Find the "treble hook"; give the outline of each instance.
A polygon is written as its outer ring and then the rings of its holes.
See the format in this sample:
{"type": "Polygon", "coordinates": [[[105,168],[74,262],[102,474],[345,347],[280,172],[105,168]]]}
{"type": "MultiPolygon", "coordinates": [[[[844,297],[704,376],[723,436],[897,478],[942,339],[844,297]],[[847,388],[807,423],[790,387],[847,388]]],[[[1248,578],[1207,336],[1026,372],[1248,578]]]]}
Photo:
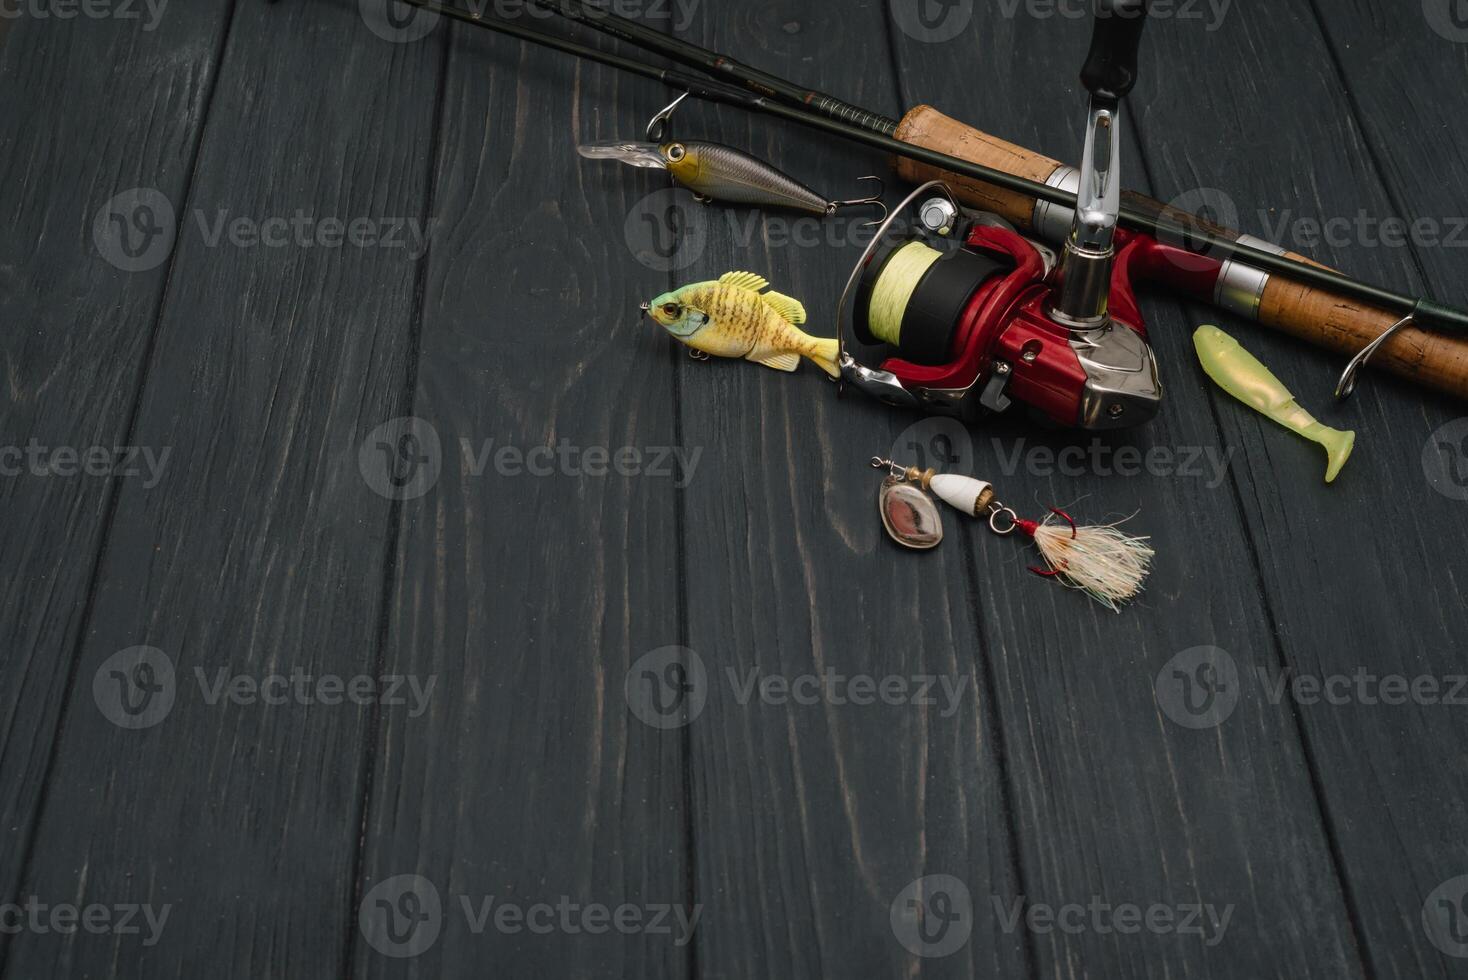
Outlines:
{"type": "Polygon", "coordinates": [[[670,119],[682,102],[690,96],[690,92],[685,91],[652,118],[647,126],[646,133],[649,142],[661,144],[668,135],[670,119]]]}
{"type": "Polygon", "coordinates": [[[888,210],[883,200],[885,185],[884,181],[878,176],[869,175],[858,179],[877,182],[877,191],[872,197],[843,201],[834,201],[829,203],[827,211],[828,218],[840,209],[850,207],[873,206],[881,210],[881,216],[859,226],[863,228],[881,225],[887,220],[888,210]]]}
{"type": "Polygon", "coordinates": [[[1335,390],[1336,400],[1344,400],[1350,397],[1355,389],[1359,371],[1382,345],[1400,331],[1413,323],[1414,315],[1410,312],[1359,352],[1348,364],[1341,376],[1335,390]]]}

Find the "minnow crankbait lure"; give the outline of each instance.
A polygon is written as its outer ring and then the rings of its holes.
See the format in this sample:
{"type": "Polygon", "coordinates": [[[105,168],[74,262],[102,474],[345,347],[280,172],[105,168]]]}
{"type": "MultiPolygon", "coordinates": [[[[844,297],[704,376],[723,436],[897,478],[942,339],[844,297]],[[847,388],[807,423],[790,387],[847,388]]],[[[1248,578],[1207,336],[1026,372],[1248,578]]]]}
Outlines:
{"type": "Polygon", "coordinates": [[[838,340],[812,337],[797,328],[806,321],[806,311],[799,301],[776,292],[764,292],[770,284],[761,276],[748,272],[730,272],[718,280],[687,285],[642,305],[642,310],[678,340],[695,351],[720,357],[743,358],[784,372],[795,371],[802,356],[814,362],[833,378],[840,378],[838,340]]]}
{"type": "Polygon", "coordinates": [[[1324,478],[1327,483],[1332,483],[1352,453],[1356,437],[1356,432],[1336,430],[1319,422],[1299,405],[1292,394],[1277,377],[1234,339],[1216,326],[1202,325],[1194,333],[1194,344],[1204,371],[1226,392],[1279,424],[1324,447],[1328,455],[1328,467],[1324,478]]]}
{"type": "Polygon", "coordinates": [[[846,201],[828,200],[807,186],[755,157],[725,145],[702,141],[679,141],[666,143],[606,142],[580,145],[577,152],[586,159],[613,159],[634,167],[666,170],[677,184],[693,191],[698,200],[768,207],[780,207],[825,217],[847,207],[872,206],[886,212],[881,200],[883,182],[877,177],[861,178],[878,182],[878,192],[873,197],[846,201]]]}

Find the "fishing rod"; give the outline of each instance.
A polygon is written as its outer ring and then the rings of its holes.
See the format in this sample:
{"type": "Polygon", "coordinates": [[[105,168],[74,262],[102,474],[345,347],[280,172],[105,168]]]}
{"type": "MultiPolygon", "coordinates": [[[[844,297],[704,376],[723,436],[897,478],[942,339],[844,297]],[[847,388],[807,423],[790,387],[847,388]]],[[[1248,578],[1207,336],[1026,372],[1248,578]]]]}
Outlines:
{"type": "MultiPolygon", "coordinates": [[[[1140,194],[1123,191],[1120,220],[1124,227],[1189,243],[1191,251],[1221,256],[1231,262],[1213,295],[1196,297],[1321,345],[1355,355],[1337,390],[1338,398],[1349,394],[1364,361],[1401,332],[1405,342],[1388,351],[1392,370],[1457,393],[1468,383],[1468,344],[1423,335],[1422,328],[1455,335],[1468,332],[1468,312],[1344,276],[1258,238],[1221,227],[1140,194]],[[1458,366],[1448,380],[1420,376],[1424,350],[1458,366]],[[1303,294],[1288,283],[1270,282],[1269,272],[1316,287],[1330,296],[1303,294]],[[1347,297],[1380,309],[1340,308],[1330,298],[1347,297]]],[[[731,78],[746,90],[896,140],[905,146],[869,141],[845,129],[826,131],[898,154],[900,175],[915,183],[938,177],[955,182],[958,197],[1051,239],[1064,230],[1078,175],[1076,169],[983,133],[922,105],[910,111],[901,122],[750,67],[729,56],[656,31],[586,0],[529,0],[542,9],[722,79],[731,78]],[[913,145],[940,150],[945,160],[907,151],[913,145]],[[1006,190],[1030,199],[1017,201],[1006,190]]],[[[763,98],[745,108],[770,112],[763,98]]],[[[810,126],[811,120],[783,116],[810,126]]]]}
{"type": "Polygon", "coordinates": [[[706,73],[719,80],[731,79],[734,85],[759,96],[773,97],[789,105],[808,108],[822,115],[890,136],[896,132],[898,121],[816,90],[807,89],[780,77],[746,65],[731,57],[652,29],[585,0],[528,0],[532,5],[706,73]]]}
{"type": "MultiPolygon", "coordinates": [[[[805,99],[816,105],[822,96],[739,64],[723,55],[660,34],[581,0],[557,0],[545,9],[710,73],[727,75],[744,83],[738,87],[590,48],[549,33],[432,0],[402,0],[409,5],[663,83],[702,100],[731,105],[777,117],[889,152],[899,157],[899,172],[914,179],[937,174],[953,179],[959,199],[999,205],[989,209],[1050,241],[1062,241],[1076,206],[1077,170],[974,131],[923,106],[911,112],[893,132],[937,144],[998,149],[1002,154],[1022,154],[1034,179],[887,134],[883,116],[853,106],[856,123],[795,105],[805,99]]],[[[1389,346],[1387,364],[1391,369],[1452,393],[1468,392],[1468,342],[1422,332],[1427,327],[1453,334],[1468,331],[1468,312],[1352,279],[1258,239],[1218,227],[1140,195],[1127,194],[1117,216],[1122,227],[1178,243],[1187,251],[1218,261],[1218,274],[1208,282],[1173,283],[1181,292],[1356,357],[1342,387],[1364,360],[1400,333],[1403,343],[1389,346]],[[1341,296],[1355,299],[1358,305],[1340,302],[1341,296]],[[1272,272],[1292,282],[1274,281],[1272,272]]]]}

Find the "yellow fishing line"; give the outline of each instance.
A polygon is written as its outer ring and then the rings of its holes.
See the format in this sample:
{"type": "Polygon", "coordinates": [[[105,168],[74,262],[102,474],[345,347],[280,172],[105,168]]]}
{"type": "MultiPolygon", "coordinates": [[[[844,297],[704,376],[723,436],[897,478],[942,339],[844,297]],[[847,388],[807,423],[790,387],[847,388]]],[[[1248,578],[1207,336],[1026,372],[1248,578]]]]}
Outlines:
{"type": "Polygon", "coordinates": [[[909,243],[894,253],[886,265],[873,288],[868,315],[868,322],[872,335],[885,342],[895,346],[899,344],[902,320],[911,298],[923,276],[943,254],[918,241],[909,243]]]}

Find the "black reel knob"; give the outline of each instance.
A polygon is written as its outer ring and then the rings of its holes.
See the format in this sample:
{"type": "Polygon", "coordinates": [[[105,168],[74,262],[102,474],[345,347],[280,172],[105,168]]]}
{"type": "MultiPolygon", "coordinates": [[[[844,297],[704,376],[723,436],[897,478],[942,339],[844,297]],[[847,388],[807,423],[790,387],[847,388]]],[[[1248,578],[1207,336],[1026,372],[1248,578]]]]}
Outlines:
{"type": "Polygon", "coordinates": [[[1137,81],[1139,48],[1148,12],[1148,0],[1096,0],[1096,12],[1091,46],[1080,76],[1084,86],[1093,97],[1111,103],[1117,102],[1131,91],[1137,81]]]}

